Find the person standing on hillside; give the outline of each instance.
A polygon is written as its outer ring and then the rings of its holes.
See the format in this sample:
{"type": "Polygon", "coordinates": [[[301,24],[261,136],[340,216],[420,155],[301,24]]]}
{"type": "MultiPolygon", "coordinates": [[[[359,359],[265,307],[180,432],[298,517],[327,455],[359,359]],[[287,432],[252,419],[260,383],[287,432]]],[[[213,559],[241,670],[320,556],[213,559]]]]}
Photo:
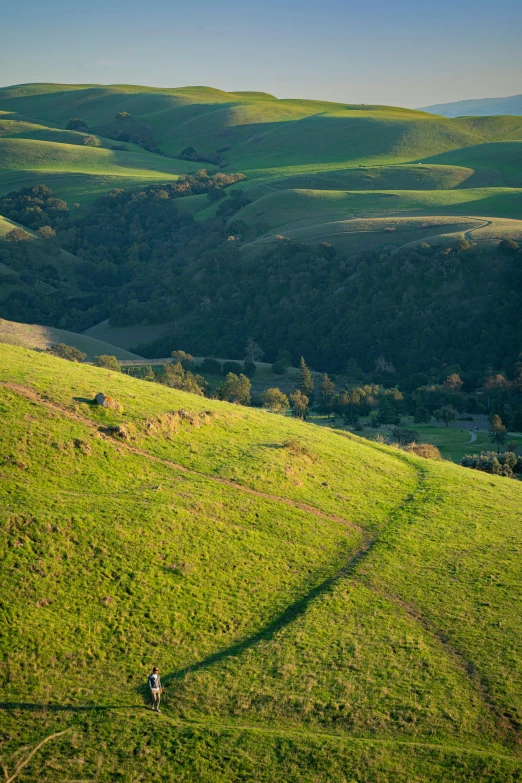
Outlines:
{"type": "Polygon", "coordinates": [[[159,707],[162,690],[158,667],[154,667],[148,678],[148,684],[151,695],[151,708],[153,711],[160,712],[159,707]]]}

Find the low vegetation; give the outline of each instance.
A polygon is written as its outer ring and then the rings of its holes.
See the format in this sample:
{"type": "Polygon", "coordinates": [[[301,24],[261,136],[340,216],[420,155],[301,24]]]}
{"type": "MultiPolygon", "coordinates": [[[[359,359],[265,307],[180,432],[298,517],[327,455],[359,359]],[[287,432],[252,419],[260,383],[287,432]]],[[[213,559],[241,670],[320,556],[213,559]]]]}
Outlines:
{"type": "Polygon", "coordinates": [[[517,651],[521,617],[517,609],[521,487],[518,482],[433,460],[298,421],[133,379],[124,374],[0,344],[1,465],[3,581],[0,590],[6,616],[0,639],[3,683],[1,763],[10,775],[26,762],[20,777],[45,783],[94,778],[103,783],[145,776],[149,780],[247,779],[265,781],[396,780],[516,782],[522,772],[519,753],[521,668],[517,651]],[[144,683],[152,665],[159,665],[164,687],[162,717],[146,713],[144,683]],[[100,391],[122,407],[112,409],[90,403],[100,391]]]}

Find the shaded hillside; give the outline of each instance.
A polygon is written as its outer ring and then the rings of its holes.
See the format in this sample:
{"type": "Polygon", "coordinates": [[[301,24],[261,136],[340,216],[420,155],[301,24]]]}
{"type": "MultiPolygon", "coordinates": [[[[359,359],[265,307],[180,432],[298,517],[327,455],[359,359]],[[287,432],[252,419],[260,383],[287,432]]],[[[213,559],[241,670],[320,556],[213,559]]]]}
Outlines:
{"type": "Polygon", "coordinates": [[[95,776],[100,783],[116,779],[258,781],[394,780],[399,783],[480,780],[496,783],[519,780],[522,770],[519,752],[521,667],[517,649],[520,631],[518,570],[520,483],[432,462],[350,436],[343,436],[273,414],[233,406],[1,344],[0,391],[4,425],[1,430],[3,520],[1,534],[4,579],[0,591],[5,619],[0,637],[3,684],[1,762],[10,773],[46,738],[24,768],[26,779],[52,783],[95,776]],[[143,684],[152,664],[159,664],[164,684],[163,717],[144,712],[143,684]],[[100,389],[117,399],[123,411],[101,409],[88,402],[100,389]]]}
{"type": "Polygon", "coordinates": [[[47,350],[52,346],[59,343],[75,347],[86,354],[88,360],[92,360],[94,356],[105,354],[113,355],[122,360],[127,360],[140,357],[126,350],[88,336],[50,327],[13,322],[0,319],[0,343],[4,343],[32,349],[47,350]]]}

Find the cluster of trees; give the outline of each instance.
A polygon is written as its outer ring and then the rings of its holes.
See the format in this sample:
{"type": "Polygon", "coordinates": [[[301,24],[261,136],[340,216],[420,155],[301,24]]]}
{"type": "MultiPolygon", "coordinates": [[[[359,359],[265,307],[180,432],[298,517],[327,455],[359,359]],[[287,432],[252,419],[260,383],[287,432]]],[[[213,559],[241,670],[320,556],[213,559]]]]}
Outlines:
{"type": "Polygon", "coordinates": [[[512,478],[517,478],[522,472],[522,457],[518,457],[512,452],[498,452],[484,451],[479,454],[467,455],[461,459],[460,464],[462,466],[496,475],[512,478]]]}
{"type": "MultiPolygon", "coordinates": [[[[281,348],[290,352],[293,364],[304,351],[313,365],[340,374],[352,359],[376,382],[392,385],[412,377],[416,386],[429,386],[438,376],[454,367],[466,370],[466,389],[474,388],[492,367],[510,375],[522,340],[522,327],[518,314],[522,299],[522,253],[506,254],[502,249],[460,249],[407,248],[395,254],[365,253],[347,257],[334,254],[332,247],[283,242],[255,257],[242,255],[238,243],[226,243],[209,252],[203,252],[190,265],[192,278],[181,275],[184,296],[191,307],[191,317],[176,326],[176,338],[199,353],[215,352],[238,356],[244,332],[250,333],[275,363],[281,348]],[[377,367],[379,357],[386,359],[377,367]]],[[[150,347],[153,354],[164,355],[172,338],[168,336],[150,347]]],[[[172,288],[169,300],[176,298],[172,288]]],[[[117,318],[126,319],[121,310],[117,318]]]]}
{"type": "MultiPolygon", "coordinates": [[[[63,343],[58,343],[50,346],[48,352],[55,356],[65,359],[72,362],[81,363],[87,359],[87,354],[74,346],[63,343]]],[[[121,367],[116,357],[112,355],[102,354],[103,355],[94,356],[93,360],[96,366],[115,371],[121,373],[121,367]]]]}
{"type": "Polygon", "coordinates": [[[13,191],[0,198],[0,214],[31,229],[39,229],[43,227],[48,227],[54,229],[65,227],[70,213],[66,202],[56,197],[51,189],[44,185],[37,185],[32,187],[26,187],[19,191],[13,191]]]}
{"type": "Polygon", "coordinates": [[[100,134],[117,141],[135,143],[150,152],[161,154],[151,125],[141,118],[132,116],[129,112],[121,111],[116,114],[113,122],[106,126],[101,126],[97,129],[100,134]]]}
{"type": "Polygon", "coordinates": [[[67,122],[66,129],[68,130],[72,130],[76,131],[85,132],[88,130],[88,126],[86,122],[80,118],[76,117],[71,119],[67,122]]]}
{"type": "Polygon", "coordinates": [[[53,242],[28,241],[33,238],[21,229],[14,229],[6,236],[7,242],[0,242],[0,263],[4,265],[0,272],[0,282],[5,284],[9,291],[0,304],[0,317],[11,320],[52,325],[59,325],[61,316],[70,305],[72,289],[53,242]]]}
{"type": "Polygon", "coordinates": [[[147,192],[151,193],[160,198],[165,198],[165,192],[168,198],[177,198],[187,196],[202,194],[208,194],[212,198],[209,200],[216,200],[212,194],[219,192],[221,198],[226,196],[224,189],[231,185],[246,179],[245,175],[241,173],[230,173],[220,172],[209,174],[206,169],[200,169],[192,174],[181,177],[174,182],[158,185],[152,185],[147,188],[147,192]]]}
{"type": "Polygon", "coordinates": [[[226,146],[219,149],[214,152],[204,153],[200,153],[192,146],[188,146],[182,150],[178,157],[183,160],[195,162],[208,162],[214,165],[219,166],[223,164],[223,153],[229,150],[230,148],[226,146]]]}
{"type": "Polygon", "coordinates": [[[50,346],[48,352],[60,358],[62,358],[72,362],[80,363],[85,361],[87,357],[86,353],[75,347],[62,343],[58,343],[50,346]]]}
{"type": "MultiPolygon", "coordinates": [[[[194,353],[242,357],[245,334],[249,334],[281,375],[304,353],[311,365],[338,377],[337,386],[348,385],[342,404],[351,416],[369,394],[365,391],[359,402],[353,388],[376,385],[391,389],[398,386],[419,422],[438,413],[441,422],[474,410],[497,413],[507,420],[522,416],[520,389],[515,388],[516,363],[522,342],[522,252],[516,243],[506,239],[496,248],[477,248],[464,241],[448,248],[423,246],[394,252],[339,253],[329,244],[314,245],[281,239],[271,247],[240,252],[245,227],[232,217],[248,200],[240,189],[222,190],[243,176],[202,171],[173,184],[149,186],[134,192],[113,191],[100,199],[76,222],[67,218],[66,206],[47,189],[25,189],[0,200],[0,212],[30,228],[52,227],[57,244],[82,258],[68,297],[51,292],[42,282],[41,273],[49,281],[52,270],[14,248],[24,242],[1,243],[0,261],[32,278],[27,288],[1,303],[0,315],[80,331],[109,316],[113,325],[176,322],[175,332],[148,346],[135,346],[143,356],[166,356],[179,343],[194,353]],[[205,192],[219,202],[216,217],[198,224],[182,208],[179,196],[205,192]],[[452,374],[460,377],[462,387],[444,385],[452,374]],[[484,386],[488,378],[496,378],[489,392],[484,386]]],[[[390,400],[383,400],[382,423],[392,416],[390,400]]],[[[60,281],[66,273],[54,263],[60,281]]]]}

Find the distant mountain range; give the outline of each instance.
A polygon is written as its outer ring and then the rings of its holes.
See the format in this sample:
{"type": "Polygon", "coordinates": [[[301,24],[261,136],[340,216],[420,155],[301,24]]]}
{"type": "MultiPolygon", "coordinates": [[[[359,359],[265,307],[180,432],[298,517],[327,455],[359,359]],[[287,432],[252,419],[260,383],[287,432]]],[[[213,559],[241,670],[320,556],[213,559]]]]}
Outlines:
{"type": "Polygon", "coordinates": [[[522,93],[514,96],[497,98],[470,99],[450,103],[433,105],[422,107],[422,110],[436,114],[452,118],[462,116],[512,115],[522,115],[522,93]]]}

